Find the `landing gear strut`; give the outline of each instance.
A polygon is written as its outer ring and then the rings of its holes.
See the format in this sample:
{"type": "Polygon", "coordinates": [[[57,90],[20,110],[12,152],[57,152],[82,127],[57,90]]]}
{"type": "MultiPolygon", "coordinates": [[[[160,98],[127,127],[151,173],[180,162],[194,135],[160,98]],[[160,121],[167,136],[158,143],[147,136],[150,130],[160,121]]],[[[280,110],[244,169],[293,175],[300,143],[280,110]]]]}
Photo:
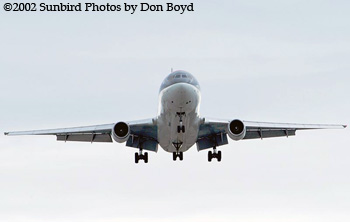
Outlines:
{"type": "Polygon", "coordinates": [[[212,159],[215,158],[216,158],[218,162],[220,162],[222,157],[221,151],[217,151],[215,146],[214,148],[213,146],[213,152],[211,151],[208,152],[208,160],[210,163],[212,159]]]}
{"type": "Polygon", "coordinates": [[[136,151],[135,156],[135,163],[138,163],[139,161],[140,160],[144,160],[145,163],[148,163],[148,154],[146,151],[143,155],[142,150],[143,149],[140,149],[138,154],[136,151]]]}
{"type": "Polygon", "coordinates": [[[182,123],[181,121],[179,126],[178,124],[177,131],[178,133],[182,132],[185,133],[185,127],[182,123]]]}

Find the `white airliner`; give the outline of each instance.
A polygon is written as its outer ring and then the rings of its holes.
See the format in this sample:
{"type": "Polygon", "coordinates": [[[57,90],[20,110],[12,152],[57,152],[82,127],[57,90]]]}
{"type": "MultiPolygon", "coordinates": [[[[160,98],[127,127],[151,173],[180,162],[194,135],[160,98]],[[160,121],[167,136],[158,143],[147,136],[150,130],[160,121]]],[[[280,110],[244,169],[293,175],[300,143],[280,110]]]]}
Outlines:
{"type": "Polygon", "coordinates": [[[346,127],[346,125],[304,124],[278,123],[245,121],[237,119],[227,120],[213,120],[205,118],[199,116],[199,110],[201,99],[200,87],[198,82],[193,75],[185,71],[176,71],[169,74],[164,80],[161,85],[159,93],[159,111],[157,117],[140,121],[120,122],[108,124],[79,127],[42,130],[9,132],[5,132],[5,135],[56,135],[59,141],[107,142],[113,142],[113,140],[120,143],[126,142],[126,146],[140,149],[135,154],[135,161],[137,164],[141,158],[146,164],[148,161],[148,153],[143,150],[158,152],[158,143],[164,150],[173,154],[173,160],[183,160],[183,153],[196,144],[198,151],[212,148],[214,150],[208,152],[208,160],[209,162],[214,158],[221,162],[221,151],[217,151],[217,147],[228,144],[227,134],[233,140],[239,140],[275,137],[294,136],[296,130],[319,129],[341,129],[346,127]]]}

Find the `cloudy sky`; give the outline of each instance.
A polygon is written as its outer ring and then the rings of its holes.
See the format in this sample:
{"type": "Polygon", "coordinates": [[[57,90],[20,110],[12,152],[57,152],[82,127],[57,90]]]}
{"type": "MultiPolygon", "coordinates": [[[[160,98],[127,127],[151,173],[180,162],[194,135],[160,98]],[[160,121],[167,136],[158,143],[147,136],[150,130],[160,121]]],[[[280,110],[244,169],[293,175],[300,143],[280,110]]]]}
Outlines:
{"type": "MultiPolygon", "coordinates": [[[[258,222],[301,221],[350,221],[350,160],[350,130],[297,131],[297,137],[232,142],[221,148],[223,155],[222,163],[207,163],[207,151],[198,153],[195,147],[184,154],[184,161],[172,162],[172,155],[160,149],[158,153],[149,153],[149,164],[134,164],[134,149],[115,143],[109,144],[69,143],[55,142],[56,137],[42,136],[4,137],[3,131],[41,129],[109,123],[154,117],[157,113],[159,85],[172,68],[187,70],[196,76],[202,87],[201,116],[262,121],[306,123],[350,123],[350,26],[349,1],[300,1],[260,1],[235,0],[231,1],[193,1],[195,11],[182,14],[167,12],[139,12],[132,15],[125,12],[95,13],[32,13],[8,12],[0,11],[0,221],[17,222],[65,221],[69,222],[162,221],[221,221],[258,222]]],[[[151,1],[160,5],[165,1],[151,1]]],[[[46,4],[59,2],[45,0],[46,4]]],[[[184,4],[191,1],[175,1],[184,4]]],[[[123,1],[109,1],[116,4],[123,1]]]]}

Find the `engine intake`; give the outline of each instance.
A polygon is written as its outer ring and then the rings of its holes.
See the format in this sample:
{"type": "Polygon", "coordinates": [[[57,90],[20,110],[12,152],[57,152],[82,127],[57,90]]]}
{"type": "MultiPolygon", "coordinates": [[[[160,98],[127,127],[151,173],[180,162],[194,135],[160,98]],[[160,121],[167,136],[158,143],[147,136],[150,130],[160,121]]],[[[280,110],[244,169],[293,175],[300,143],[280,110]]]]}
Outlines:
{"type": "Polygon", "coordinates": [[[233,140],[240,140],[244,138],[246,134],[246,128],[244,124],[241,120],[235,119],[236,120],[232,120],[228,125],[228,133],[229,137],[233,140]]]}
{"type": "Polygon", "coordinates": [[[130,135],[130,128],[128,124],[124,122],[119,122],[115,124],[112,130],[112,135],[113,139],[117,142],[122,143],[128,140],[128,139],[130,135]]]}

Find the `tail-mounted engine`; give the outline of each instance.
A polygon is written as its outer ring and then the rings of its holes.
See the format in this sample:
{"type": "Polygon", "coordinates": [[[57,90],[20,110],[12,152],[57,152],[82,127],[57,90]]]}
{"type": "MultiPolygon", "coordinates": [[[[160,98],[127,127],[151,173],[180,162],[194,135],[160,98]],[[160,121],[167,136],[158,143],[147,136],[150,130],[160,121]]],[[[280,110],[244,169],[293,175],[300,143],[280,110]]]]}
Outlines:
{"type": "Polygon", "coordinates": [[[128,124],[124,122],[119,122],[115,124],[112,130],[112,135],[113,139],[117,142],[122,143],[128,140],[128,139],[130,135],[130,128],[128,124]]]}
{"type": "Polygon", "coordinates": [[[232,120],[228,125],[228,133],[229,137],[233,140],[240,140],[244,138],[246,134],[246,128],[244,124],[241,120],[235,119],[236,120],[232,120]]]}

